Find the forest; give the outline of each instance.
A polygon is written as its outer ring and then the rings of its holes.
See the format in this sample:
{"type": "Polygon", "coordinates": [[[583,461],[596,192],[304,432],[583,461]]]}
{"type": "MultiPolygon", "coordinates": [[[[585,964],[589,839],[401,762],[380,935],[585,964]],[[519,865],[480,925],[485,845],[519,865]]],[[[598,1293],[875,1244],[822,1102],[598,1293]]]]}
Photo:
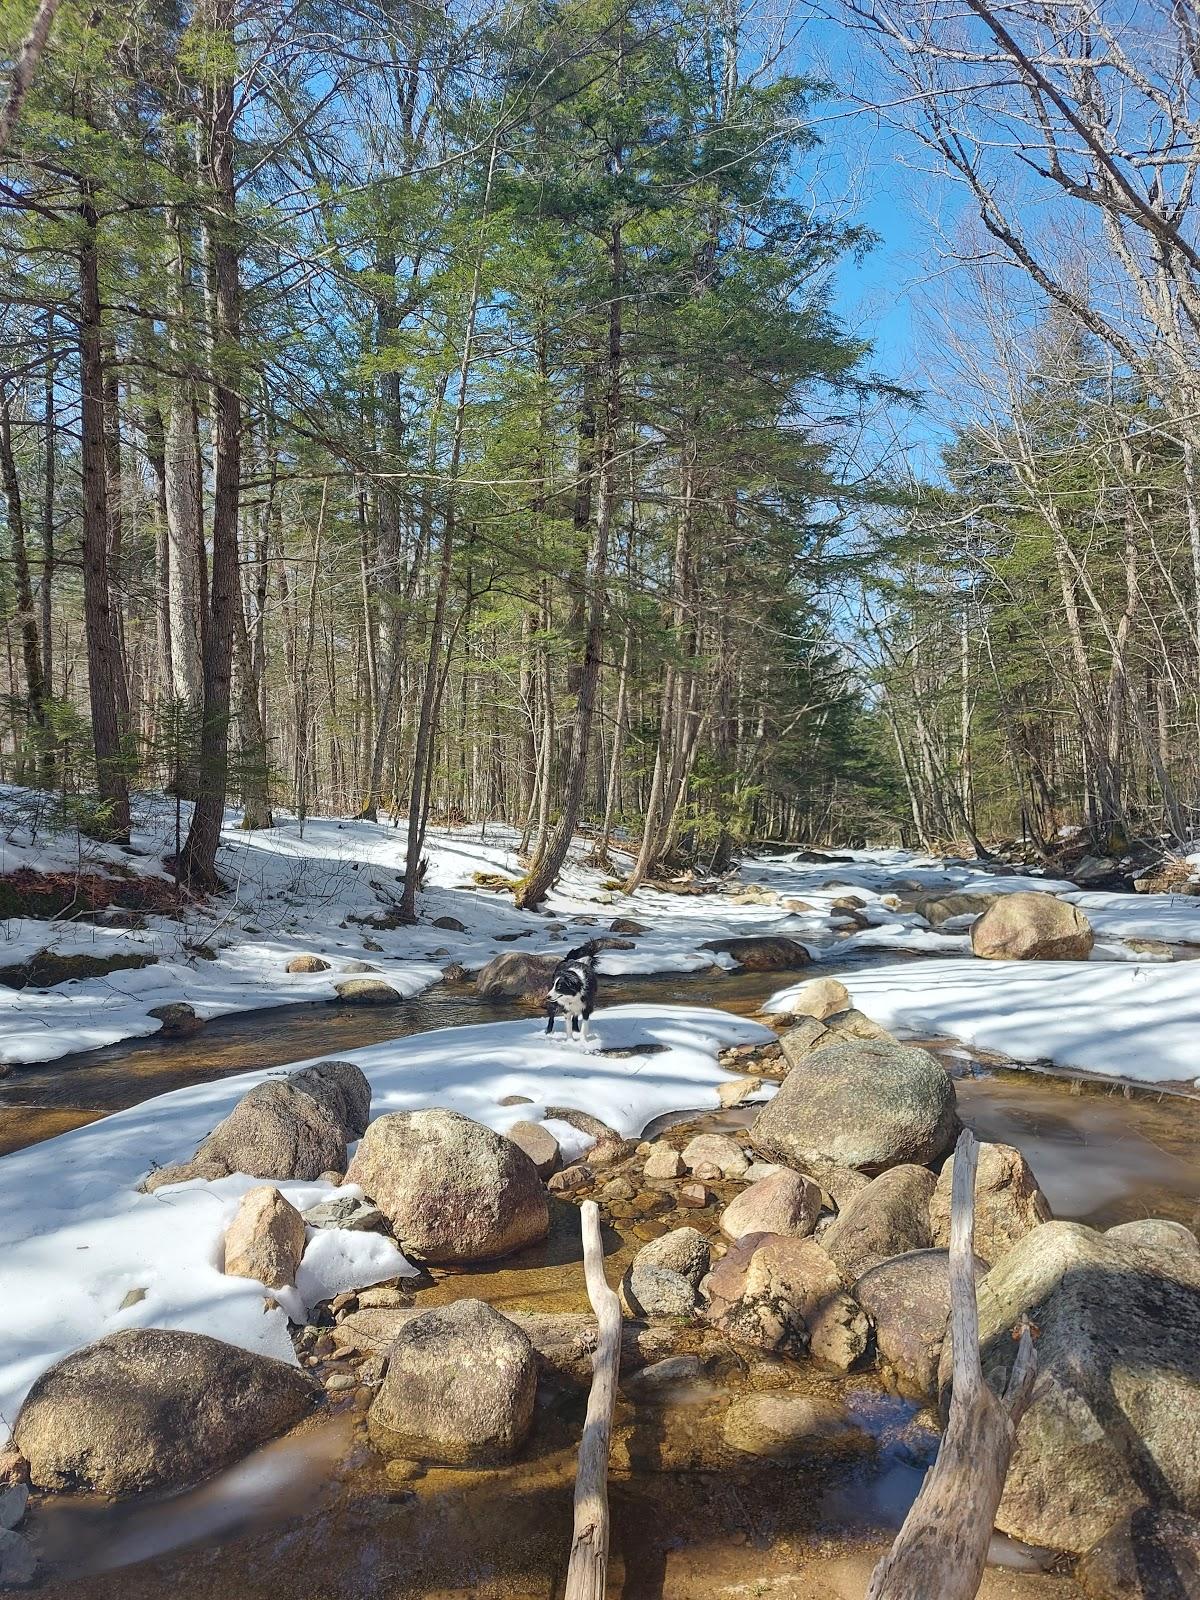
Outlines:
{"type": "Polygon", "coordinates": [[[1200,503],[1196,472],[1200,258],[1193,192],[1200,151],[1200,29],[1187,5],[1146,1],[1133,27],[1118,6],[838,2],[830,14],[717,0],[567,0],[471,5],[141,0],[129,7],[9,3],[0,177],[1,777],[45,789],[88,833],[114,841],[127,835],[130,791],[156,788],[195,802],[175,869],[194,888],[210,886],[226,802],[249,830],[270,827],[274,811],[392,818],[417,863],[429,820],[500,819],[517,827],[527,870],[519,898],[538,905],[582,828],[602,864],[615,837],[635,844],[627,889],[667,865],[721,869],[752,841],[1018,844],[1045,854],[1063,828],[1083,827],[1101,853],[1140,835],[1182,842],[1200,801],[1200,503]],[[863,118],[886,131],[893,163],[953,196],[930,235],[913,369],[889,373],[845,300],[855,265],[883,246],[828,160],[863,118]]]}

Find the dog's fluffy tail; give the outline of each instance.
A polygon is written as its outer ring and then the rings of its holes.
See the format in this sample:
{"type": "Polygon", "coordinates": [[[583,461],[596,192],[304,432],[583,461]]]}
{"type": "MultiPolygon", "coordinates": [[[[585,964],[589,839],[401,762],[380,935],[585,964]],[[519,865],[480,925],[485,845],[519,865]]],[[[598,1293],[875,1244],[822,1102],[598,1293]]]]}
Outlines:
{"type": "Polygon", "coordinates": [[[592,960],[597,956],[598,952],[595,940],[590,940],[586,943],[568,951],[562,959],[563,963],[575,960],[592,960]]]}

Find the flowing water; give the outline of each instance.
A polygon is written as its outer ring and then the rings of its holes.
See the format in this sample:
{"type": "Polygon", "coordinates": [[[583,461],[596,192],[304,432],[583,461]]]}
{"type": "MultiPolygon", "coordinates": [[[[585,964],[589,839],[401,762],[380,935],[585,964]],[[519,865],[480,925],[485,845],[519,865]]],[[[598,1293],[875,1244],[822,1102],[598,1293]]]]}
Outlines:
{"type": "MultiPolygon", "coordinates": [[[[364,1444],[357,1402],[338,1398],[320,1420],[270,1446],[210,1484],[164,1502],[119,1505],[59,1496],[38,1509],[29,1526],[49,1574],[45,1595],[68,1600],[274,1600],[283,1589],[302,1600],[548,1600],[560,1593],[570,1532],[572,1482],[585,1396],[543,1385],[534,1437],[519,1461],[499,1470],[436,1470],[398,1486],[364,1444]]],[[[712,1600],[729,1595],[831,1600],[860,1596],[879,1549],[902,1520],[937,1445],[930,1418],[866,1374],[836,1380],[793,1363],[711,1361],[705,1380],[647,1402],[620,1401],[618,1469],[611,1488],[614,1542],[610,1595],[626,1600],[712,1600]],[[858,1426],[858,1449],[822,1450],[785,1464],[742,1459],[722,1442],[722,1420],[732,1398],[779,1386],[791,1392],[838,1394],[858,1426]]],[[[1060,1074],[1021,1070],[949,1040],[927,1040],[955,1077],[961,1115],[982,1138],[1017,1144],[1029,1158],[1057,1214],[1104,1226],[1141,1215],[1171,1216],[1194,1225],[1200,1186],[1200,1101],[1060,1074]]],[[[0,1154],[175,1087],[442,1027],[529,1014],[518,1004],[480,1002],[469,988],[446,986],[392,1008],[290,1007],[221,1019],[188,1039],[137,1041],[14,1073],[0,1084],[0,1154]]],[[[574,1207],[559,1201],[550,1241],[498,1265],[464,1274],[437,1274],[421,1305],[473,1294],[498,1306],[542,1311],[587,1310],[574,1207]]],[[[669,1000],[753,1013],[784,980],[777,974],[706,974],[604,982],[609,1002],[669,1000]]],[[[1040,1570],[1041,1558],[997,1545],[984,1600],[1076,1600],[1072,1579],[1040,1570]]],[[[616,1222],[607,1239],[609,1280],[615,1282],[641,1242],[627,1223],[616,1222]]],[[[753,1110],[685,1116],[703,1127],[744,1126],[753,1110]]],[[[687,1221],[715,1229],[717,1208],[664,1217],[658,1229],[687,1221]]],[[[821,968],[849,971],[889,954],[821,968]]]]}

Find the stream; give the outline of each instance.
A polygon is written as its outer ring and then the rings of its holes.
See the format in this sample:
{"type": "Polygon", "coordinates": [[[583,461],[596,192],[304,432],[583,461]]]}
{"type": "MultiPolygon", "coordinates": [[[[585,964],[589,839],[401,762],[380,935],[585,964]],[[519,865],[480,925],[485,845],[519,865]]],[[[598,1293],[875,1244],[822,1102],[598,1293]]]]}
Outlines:
{"type": "MultiPolygon", "coordinates": [[[[583,1396],[542,1395],[533,1439],[519,1459],[503,1469],[436,1470],[398,1487],[362,1442],[358,1400],[339,1396],[313,1421],[206,1485],[166,1501],[112,1506],[90,1498],[57,1497],[38,1508],[32,1532],[48,1574],[42,1593],[65,1600],[271,1599],[285,1589],[302,1600],[552,1600],[562,1589],[583,1396]]],[[[713,1372],[703,1381],[636,1406],[625,1469],[612,1482],[614,1545],[609,1594],[622,1600],[716,1600],[719,1595],[858,1600],[874,1561],[909,1507],[938,1443],[932,1420],[916,1404],[887,1393],[872,1373],[833,1378],[796,1363],[758,1361],[713,1372]],[[839,1395],[872,1445],[866,1456],[824,1451],[788,1465],[731,1457],[719,1434],[729,1394],[766,1390],[839,1395]]],[[[961,1117],[983,1139],[1017,1144],[1029,1160],[1056,1214],[1102,1227],[1149,1214],[1196,1224],[1200,1179],[1200,1100],[1058,1072],[1017,1069],[1003,1059],[944,1039],[923,1039],[955,1077],[961,1117]]],[[[440,986],[395,1007],[294,1006],[221,1018],[186,1040],[143,1039],[15,1072],[0,1083],[0,1155],[169,1090],[269,1065],[342,1053],[397,1036],[529,1014],[519,1003],[483,1002],[464,986],[440,986]]],[[[472,1294],[500,1306],[579,1311],[587,1309],[574,1207],[559,1201],[550,1240],[505,1261],[466,1273],[436,1273],[422,1306],[472,1294]]],[[[706,974],[603,980],[600,1004],[671,1001],[752,1014],[787,980],[779,974],[706,974]]],[[[1038,1556],[997,1542],[984,1597],[1074,1600],[1079,1590],[1038,1556]]],[[[754,1108],[659,1119],[698,1130],[745,1126],[754,1108]]],[[[641,1242],[615,1221],[609,1241],[608,1276],[614,1284],[641,1242]]],[[[845,975],[897,955],[863,952],[820,971],[845,975]]],[[[716,1211],[663,1218],[715,1229],[716,1211]]]]}

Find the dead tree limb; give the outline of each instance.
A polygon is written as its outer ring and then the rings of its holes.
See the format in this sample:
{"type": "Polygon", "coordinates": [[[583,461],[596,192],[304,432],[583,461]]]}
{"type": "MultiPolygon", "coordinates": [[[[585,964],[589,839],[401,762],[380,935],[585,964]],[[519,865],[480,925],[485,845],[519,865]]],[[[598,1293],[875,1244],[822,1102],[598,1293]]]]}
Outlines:
{"type": "Polygon", "coordinates": [[[598,1339],[593,1361],[593,1377],[579,1453],[574,1502],[574,1530],[563,1600],[606,1600],[609,1534],[607,1479],[611,1430],[621,1355],[622,1318],[619,1300],[605,1277],[598,1206],[592,1201],[584,1201],[581,1210],[585,1274],[590,1302],[598,1320],[598,1339]]]}
{"type": "Polygon", "coordinates": [[[1036,1359],[1029,1327],[1023,1329],[1010,1379],[1002,1397],[984,1382],[980,1357],[973,1246],[974,1194],[978,1145],[970,1130],[963,1130],[956,1147],[953,1172],[949,1260],[953,1386],[947,1427],[935,1462],[891,1548],[874,1571],[866,1600],[974,1600],[983,1575],[996,1512],[1002,1495],[1017,1427],[1030,1399],[1036,1372],[1036,1359]]]}

